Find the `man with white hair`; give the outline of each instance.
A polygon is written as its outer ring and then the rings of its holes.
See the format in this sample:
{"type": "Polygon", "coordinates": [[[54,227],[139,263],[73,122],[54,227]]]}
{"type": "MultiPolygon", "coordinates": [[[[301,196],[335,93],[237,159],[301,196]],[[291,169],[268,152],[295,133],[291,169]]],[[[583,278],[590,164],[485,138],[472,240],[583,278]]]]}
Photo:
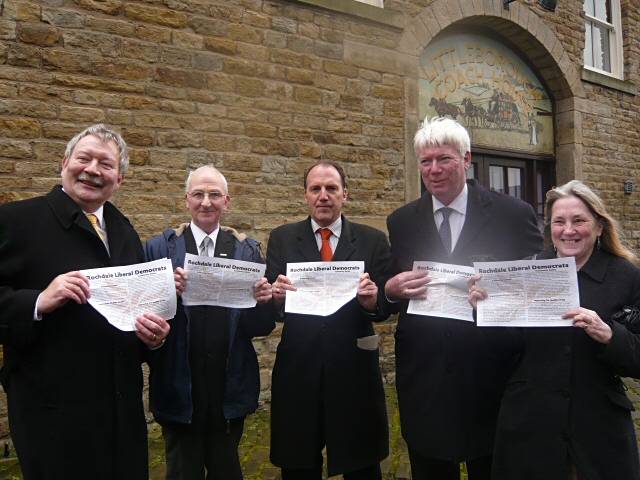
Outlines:
{"type": "Polygon", "coordinates": [[[79,270],[134,264],[144,261],[142,246],[134,228],[109,200],[122,184],[128,163],[127,147],[120,135],[100,123],[82,131],[68,143],[61,165],[61,184],[46,195],[0,206],[0,341],[5,348],[1,380],[7,394],[10,429],[25,480],[88,478],[95,479],[148,479],[146,429],[142,400],[142,378],[141,363],[150,349],[159,347],[169,331],[169,323],[150,312],[136,319],[136,333],[119,331],[87,303],[91,293],[89,281],[79,270]]]}
{"type": "Polygon", "coordinates": [[[430,261],[471,266],[474,261],[492,261],[515,260],[531,256],[541,249],[542,239],[532,207],[518,199],[486,190],[473,180],[466,181],[466,171],[471,163],[470,138],[464,127],[450,118],[434,118],[425,122],[415,135],[414,145],[422,178],[426,191],[422,197],[396,210],[387,219],[395,275],[386,282],[385,291],[391,307],[400,312],[396,335],[396,377],[402,432],[408,445],[413,480],[453,480],[459,478],[460,462],[466,462],[470,480],[489,480],[494,435],[501,395],[508,375],[509,345],[504,331],[476,327],[474,323],[450,319],[407,314],[409,299],[427,297],[430,279],[424,271],[412,271],[413,261],[430,261]]]}
{"type": "MultiPolygon", "coordinates": [[[[263,278],[254,286],[254,295],[258,303],[256,307],[242,310],[215,306],[183,306],[179,297],[176,316],[172,321],[172,330],[163,348],[154,353],[151,360],[150,389],[150,407],[156,419],[163,427],[167,463],[166,478],[180,480],[242,480],[242,474],[237,449],[242,435],[244,417],[256,410],[259,392],[259,374],[257,358],[250,338],[269,334],[275,325],[271,317],[271,285],[263,278]]],[[[160,235],[149,240],[145,247],[146,259],[170,258],[175,269],[180,291],[189,281],[183,267],[186,253],[264,263],[258,242],[219,223],[230,202],[226,178],[214,166],[206,165],[190,172],[186,181],[185,196],[186,207],[191,216],[191,222],[174,229],[167,229],[160,235]]]]}

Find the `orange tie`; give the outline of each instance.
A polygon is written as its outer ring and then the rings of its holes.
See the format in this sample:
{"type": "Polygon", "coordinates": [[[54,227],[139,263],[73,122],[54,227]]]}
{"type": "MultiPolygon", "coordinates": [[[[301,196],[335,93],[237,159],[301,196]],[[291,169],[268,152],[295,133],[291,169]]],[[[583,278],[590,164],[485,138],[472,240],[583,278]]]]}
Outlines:
{"type": "Polygon", "coordinates": [[[332,261],[333,254],[330,243],[330,239],[332,235],[331,229],[326,228],[322,228],[318,230],[320,233],[322,238],[322,242],[320,252],[320,254],[322,261],[332,261]]]}

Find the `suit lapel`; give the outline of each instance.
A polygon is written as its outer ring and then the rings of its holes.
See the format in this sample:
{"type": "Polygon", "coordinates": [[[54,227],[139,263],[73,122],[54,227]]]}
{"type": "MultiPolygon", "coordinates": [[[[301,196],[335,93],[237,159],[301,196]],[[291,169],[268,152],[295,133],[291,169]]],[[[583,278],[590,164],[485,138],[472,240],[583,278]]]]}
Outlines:
{"type": "Polygon", "coordinates": [[[340,237],[333,256],[333,261],[345,261],[349,259],[356,249],[355,245],[357,240],[355,233],[351,227],[350,222],[342,215],[342,228],[340,237]]]}
{"type": "Polygon", "coordinates": [[[217,236],[215,248],[214,256],[224,258],[233,259],[235,248],[235,240],[233,236],[229,233],[221,229],[220,229],[217,236]]]}
{"type": "Polygon", "coordinates": [[[304,260],[302,261],[308,261],[319,262],[321,259],[314,233],[311,228],[310,218],[308,217],[307,219],[297,224],[297,228],[295,233],[296,237],[295,239],[299,253],[304,260]]]}
{"type": "Polygon", "coordinates": [[[117,264],[113,262],[124,254],[123,249],[125,248],[124,243],[125,235],[122,234],[122,221],[115,211],[115,207],[107,201],[104,205],[103,213],[107,234],[107,240],[109,247],[109,251],[108,253],[102,241],[86,218],[85,219],[89,229],[94,237],[97,238],[105,254],[109,256],[112,264],[117,264]]]}
{"type": "Polygon", "coordinates": [[[433,201],[432,197],[429,193],[425,193],[416,205],[416,220],[412,226],[415,235],[418,240],[415,244],[418,245],[418,249],[413,256],[415,260],[425,260],[428,258],[445,258],[449,256],[442,243],[435,221],[433,210],[433,201]]]}
{"type": "Polygon", "coordinates": [[[473,182],[469,182],[468,187],[468,195],[467,210],[463,227],[459,238],[455,248],[453,254],[459,253],[468,244],[474,240],[481,229],[489,219],[489,212],[491,201],[489,197],[473,182]]]}
{"type": "MultiPolygon", "coordinates": [[[[78,205],[63,191],[61,186],[56,186],[47,196],[47,200],[54,214],[62,226],[67,230],[75,226],[97,245],[103,254],[106,261],[109,259],[109,255],[102,241],[78,205]]],[[[118,231],[112,232],[113,226],[110,224],[117,224],[117,220],[110,221],[113,212],[109,209],[115,209],[108,201],[104,206],[104,216],[110,248],[113,256],[114,248],[111,246],[112,238],[116,247],[120,236],[118,231]]]]}

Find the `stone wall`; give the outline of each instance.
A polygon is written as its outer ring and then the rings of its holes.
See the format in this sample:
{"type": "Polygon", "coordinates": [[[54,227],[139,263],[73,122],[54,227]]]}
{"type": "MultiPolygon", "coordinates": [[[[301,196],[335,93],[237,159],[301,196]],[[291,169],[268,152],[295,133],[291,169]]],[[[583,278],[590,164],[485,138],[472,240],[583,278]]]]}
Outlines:
{"type": "MultiPolygon", "coordinates": [[[[500,0],[386,0],[384,10],[353,1],[303,0],[0,0],[0,204],[42,194],[58,182],[59,166],[66,141],[87,124],[106,121],[120,128],[131,147],[131,168],[114,202],[132,219],[143,239],[186,220],[183,197],[185,169],[207,163],[216,164],[229,179],[232,204],[224,223],[254,236],[266,244],[271,228],[304,217],[301,174],[310,163],[320,158],[341,161],[349,175],[350,198],[345,211],[351,219],[383,228],[386,215],[417,195],[419,183],[410,144],[415,124],[417,52],[442,29],[460,22],[494,30],[521,47],[533,68],[539,72],[556,100],[558,180],[583,177],[600,190],[623,226],[634,248],[640,243],[638,193],[623,195],[621,181],[638,177],[635,157],[640,150],[640,101],[635,92],[640,79],[640,0],[622,0],[626,80],[615,83],[599,77],[581,80],[584,31],[581,0],[559,0],[555,14],[542,9],[535,0],[517,0],[505,11],[500,0]]],[[[263,400],[269,400],[269,374],[280,329],[270,337],[255,341],[262,365],[263,400]]],[[[393,322],[377,327],[383,335],[382,360],[386,381],[393,382],[393,322]]]]}

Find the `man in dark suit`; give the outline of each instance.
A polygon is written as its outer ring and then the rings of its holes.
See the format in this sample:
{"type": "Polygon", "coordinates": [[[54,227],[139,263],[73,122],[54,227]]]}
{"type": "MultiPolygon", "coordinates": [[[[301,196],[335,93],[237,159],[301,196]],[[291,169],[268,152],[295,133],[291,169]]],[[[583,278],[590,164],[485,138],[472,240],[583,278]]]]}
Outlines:
{"type": "Polygon", "coordinates": [[[322,449],[326,444],[329,476],[343,473],[346,480],[372,480],[381,478],[379,462],[388,455],[388,432],[384,394],[378,362],[378,337],[374,335],[372,321],[384,320],[387,316],[380,307],[383,303],[382,288],[388,276],[390,255],[388,243],[383,233],[370,227],[350,222],[340,213],[348,195],[344,170],[335,162],[321,161],[309,167],[304,177],[305,197],[311,216],[300,222],[281,226],[273,231],[269,241],[267,259],[267,278],[273,283],[274,304],[284,325],[272,376],[271,437],[271,461],[282,469],[282,480],[318,480],[322,478],[322,449]],[[345,261],[364,261],[366,273],[361,276],[357,296],[330,316],[322,316],[284,313],[285,292],[296,289],[285,275],[287,262],[317,262],[322,260],[345,261]]]}
{"type": "MultiPolygon", "coordinates": [[[[260,389],[258,362],[251,338],[269,334],[274,326],[270,304],[272,289],[265,277],[255,283],[254,294],[258,306],[247,309],[236,309],[217,306],[184,306],[179,297],[177,311],[165,346],[152,354],[150,362],[150,406],[156,420],[162,425],[167,461],[166,479],[171,480],[242,480],[238,446],[242,435],[244,418],[257,408],[260,389]]],[[[264,262],[258,242],[230,228],[221,226],[220,221],[230,202],[226,178],[214,166],[206,165],[190,172],[186,180],[185,202],[192,221],[175,229],[168,229],[145,244],[146,259],[171,258],[181,288],[189,281],[183,268],[186,253],[260,263],[264,262]]]]}
{"type": "Polygon", "coordinates": [[[464,127],[449,118],[435,118],[425,123],[415,136],[414,144],[423,181],[427,191],[421,198],[398,209],[389,216],[387,221],[392,251],[394,276],[385,284],[386,297],[400,313],[396,334],[396,377],[402,432],[408,446],[414,480],[447,480],[459,478],[459,462],[466,461],[470,480],[490,479],[491,458],[498,408],[508,370],[510,356],[507,332],[499,329],[478,328],[471,322],[407,314],[408,299],[428,296],[429,277],[422,271],[412,271],[413,261],[430,261],[471,266],[474,261],[516,260],[531,256],[540,250],[542,241],[533,209],[527,204],[512,197],[485,190],[473,180],[466,182],[466,171],[471,163],[470,138],[464,127]]]}
{"type": "Polygon", "coordinates": [[[1,374],[2,383],[7,394],[10,429],[25,479],[148,479],[146,426],[143,408],[141,362],[146,351],[161,346],[169,330],[169,324],[157,315],[147,314],[137,318],[135,333],[119,331],[87,303],[90,292],[89,281],[77,270],[133,264],[143,261],[143,251],[137,234],[126,218],[108,201],[121,185],[128,162],[126,146],[120,135],[101,125],[94,125],[75,136],[67,146],[61,169],[62,187],[58,186],[45,196],[0,206],[0,340],[4,347],[4,363],[1,374]]]}

